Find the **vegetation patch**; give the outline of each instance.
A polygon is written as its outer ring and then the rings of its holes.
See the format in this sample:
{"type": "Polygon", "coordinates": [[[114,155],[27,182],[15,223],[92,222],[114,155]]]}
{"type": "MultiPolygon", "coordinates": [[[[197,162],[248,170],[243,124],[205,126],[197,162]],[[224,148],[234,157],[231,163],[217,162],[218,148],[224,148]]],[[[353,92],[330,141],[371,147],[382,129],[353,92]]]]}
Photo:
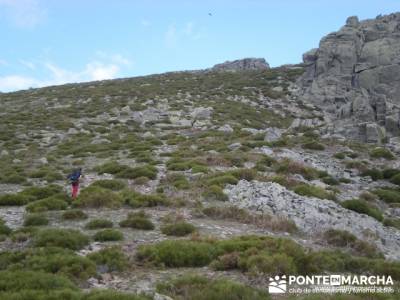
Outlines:
{"type": "Polygon", "coordinates": [[[141,194],[137,192],[128,190],[124,190],[121,194],[123,201],[127,204],[134,208],[147,207],[153,207],[161,205],[162,206],[167,206],[171,204],[172,203],[168,200],[166,198],[163,194],[153,194],[149,195],[141,194]]]}
{"type": "Polygon", "coordinates": [[[395,159],[395,157],[390,150],[387,149],[382,147],[377,147],[370,151],[370,157],[373,158],[383,158],[387,160],[391,160],[395,159]]]}
{"type": "Polygon", "coordinates": [[[79,209],[72,209],[65,211],[62,215],[62,219],[67,220],[84,220],[88,218],[88,216],[86,213],[79,209]]]}
{"type": "Polygon", "coordinates": [[[73,201],[73,206],[77,207],[96,208],[102,207],[113,208],[117,208],[121,207],[123,203],[123,199],[119,194],[112,191],[108,189],[96,186],[90,186],[84,189],[83,189],[77,199],[73,201]]]}
{"type": "Polygon", "coordinates": [[[120,180],[115,180],[111,179],[107,180],[106,179],[104,180],[98,180],[94,182],[91,186],[96,186],[114,191],[118,191],[123,189],[126,187],[126,183],[120,180]]]}
{"type": "Polygon", "coordinates": [[[87,236],[76,230],[68,229],[56,229],[50,228],[52,229],[44,229],[40,231],[35,235],[34,240],[34,246],[39,247],[58,247],[70,249],[75,250],[79,250],[89,244],[89,239],[87,236]]]}
{"type": "Polygon", "coordinates": [[[106,272],[121,271],[125,270],[128,265],[128,260],[127,256],[123,253],[119,247],[109,247],[99,251],[91,253],[86,257],[91,260],[98,266],[102,267],[106,266],[106,272]]]}
{"type": "Polygon", "coordinates": [[[45,215],[39,214],[30,214],[32,215],[27,215],[24,220],[24,226],[41,226],[48,225],[49,221],[45,215]]]}
{"type": "Polygon", "coordinates": [[[112,228],[113,226],[113,222],[109,220],[103,219],[92,219],[94,220],[90,220],[87,224],[86,222],[85,228],[88,229],[95,229],[108,228],[112,228]]]}
{"type": "Polygon", "coordinates": [[[196,227],[193,225],[184,221],[179,221],[169,224],[167,224],[161,227],[161,232],[164,234],[171,236],[185,236],[192,233],[196,231],[196,227]]]}
{"type": "Polygon", "coordinates": [[[129,213],[126,219],[120,222],[119,225],[122,227],[127,227],[136,229],[147,230],[153,230],[155,227],[151,220],[150,220],[148,215],[143,211],[138,212],[134,213],[129,213]]]}
{"type": "Polygon", "coordinates": [[[294,192],[298,194],[303,196],[314,197],[322,199],[326,199],[335,200],[336,198],[334,194],[334,193],[326,191],[326,190],[320,187],[312,185],[304,184],[299,184],[294,188],[294,192]]]}
{"type": "Polygon", "coordinates": [[[94,240],[97,241],[105,242],[110,241],[119,241],[123,240],[124,236],[123,236],[122,232],[119,231],[114,229],[105,229],[95,233],[95,234],[93,237],[94,240]]]}
{"type": "Polygon", "coordinates": [[[69,204],[65,201],[67,197],[63,196],[59,197],[60,196],[52,196],[47,198],[30,203],[26,206],[26,210],[30,212],[41,212],[57,210],[63,210],[67,209],[68,205],[69,204]]]}
{"type": "Polygon", "coordinates": [[[382,189],[377,189],[373,191],[372,192],[378,196],[380,200],[381,200],[387,203],[400,203],[400,190],[396,189],[388,188],[380,188],[382,189]]]}
{"type": "Polygon", "coordinates": [[[361,214],[365,214],[370,216],[374,218],[379,221],[383,221],[383,216],[381,211],[377,208],[367,203],[366,201],[357,199],[351,199],[353,200],[348,200],[341,202],[341,205],[345,208],[352,210],[361,214]]]}

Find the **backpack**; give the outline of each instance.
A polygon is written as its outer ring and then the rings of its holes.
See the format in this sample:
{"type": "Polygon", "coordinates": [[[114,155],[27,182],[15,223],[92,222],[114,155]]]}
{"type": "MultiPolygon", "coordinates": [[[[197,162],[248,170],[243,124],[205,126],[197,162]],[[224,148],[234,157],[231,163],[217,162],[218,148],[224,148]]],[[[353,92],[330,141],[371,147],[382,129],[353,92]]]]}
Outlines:
{"type": "Polygon", "coordinates": [[[71,181],[69,182],[73,183],[78,181],[80,176],[81,176],[81,173],[78,171],[76,171],[66,177],[71,181]]]}

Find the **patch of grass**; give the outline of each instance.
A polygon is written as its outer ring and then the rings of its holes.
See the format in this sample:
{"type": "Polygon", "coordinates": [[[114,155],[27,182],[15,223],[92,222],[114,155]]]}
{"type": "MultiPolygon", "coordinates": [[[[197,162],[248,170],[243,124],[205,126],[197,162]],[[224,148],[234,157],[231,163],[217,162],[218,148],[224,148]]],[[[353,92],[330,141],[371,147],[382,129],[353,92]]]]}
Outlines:
{"type": "Polygon", "coordinates": [[[84,220],[88,218],[88,215],[84,212],[82,210],[76,209],[66,210],[62,215],[62,219],[67,220],[84,220]]]}
{"type": "Polygon", "coordinates": [[[398,218],[385,218],[383,222],[384,225],[387,226],[396,228],[400,230],[400,219],[398,218]]]}
{"type": "Polygon", "coordinates": [[[398,175],[394,175],[390,180],[391,182],[397,185],[400,185],[400,174],[396,174],[398,175]]]}
{"type": "Polygon", "coordinates": [[[120,180],[115,180],[111,179],[107,180],[106,179],[104,180],[98,180],[94,182],[91,186],[96,186],[114,191],[118,191],[123,189],[126,187],[126,183],[120,180]]]}
{"type": "Polygon", "coordinates": [[[106,266],[106,272],[121,271],[125,270],[128,265],[128,259],[124,253],[123,253],[119,247],[109,247],[99,251],[91,253],[86,257],[91,260],[99,266],[106,266]]]}
{"type": "Polygon", "coordinates": [[[122,227],[127,227],[136,229],[147,230],[152,230],[156,227],[154,225],[149,218],[149,217],[144,211],[140,211],[140,212],[133,213],[129,213],[126,219],[120,222],[119,225],[122,227]]]}
{"type": "Polygon", "coordinates": [[[45,187],[30,187],[18,193],[14,194],[7,194],[0,196],[0,205],[15,205],[19,206],[27,204],[27,203],[55,196],[62,198],[66,196],[62,192],[61,187],[54,185],[50,185],[45,187]]]}
{"type": "Polygon", "coordinates": [[[109,220],[103,219],[93,219],[86,223],[85,228],[88,229],[93,229],[108,228],[112,228],[113,226],[113,222],[109,220]]]}
{"type": "Polygon", "coordinates": [[[166,283],[162,283],[157,285],[158,292],[165,294],[175,299],[196,300],[207,300],[211,299],[226,300],[240,299],[243,300],[265,300],[270,299],[269,295],[266,292],[246,286],[242,284],[222,279],[212,280],[199,276],[191,275],[182,277],[166,283]]]}
{"type": "Polygon", "coordinates": [[[96,241],[106,242],[107,241],[119,241],[123,240],[124,236],[123,236],[122,232],[119,231],[114,229],[105,229],[95,233],[94,237],[92,238],[96,241]]]}
{"type": "Polygon", "coordinates": [[[326,199],[335,200],[336,198],[334,194],[334,193],[326,191],[326,190],[320,187],[312,185],[304,184],[299,184],[294,188],[294,192],[298,194],[303,196],[314,197],[322,199],[326,199]]]}
{"type": "Polygon", "coordinates": [[[207,168],[205,163],[195,160],[184,160],[180,158],[172,158],[166,163],[168,170],[175,171],[183,171],[190,170],[190,169],[195,173],[201,173],[199,172],[207,173],[207,168]]]}
{"type": "Polygon", "coordinates": [[[383,158],[387,160],[391,160],[395,159],[395,157],[390,150],[387,149],[382,147],[377,147],[370,151],[370,157],[373,158],[383,158]]]}
{"type": "Polygon", "coordinates": [[[0,235],[8,235],[12,232],[11,228],[10,228],[6,225],[4,220],[2,219],[0,219],[0,235]]]}
{"type": "Polygon", "coordinates": [[[376,181],[379,180],[383,179],[383,175],[381,171],[377,169],[367,169],[361,173],[361,176],[366,177],[366,176],[370,176],[372,180],[376,181]]]}
{"type": "Polygon", "coordinates": [[[202,195],[207,201],[227,201],[229,200],[228,196],[224,193],[221,187],[217,185],[211,185],[208,189],[203,192],[202,195]]]}
{"type": "Polygon", "coordinates": [[[361,214],[365,214],[370,216],[374,218],[379,221],[383,221],[383,216],[381,211],[377,208],[369,204],[365,201],[357,199],[352,199],[354,200],[348,200],[341,202],[341,205],[345,208],[352,210],[361,214]]]}
{"type": "Polygon", "coordinates": [[[386,188],[383,188],[372,191],[372,193],[376,194],[379,198],[381,200],[387,203],[400,203],[400,191],[396,189],[386,188]]]}
{"type": "Polygon", "coordinates": [[[96,186],[90,186],[84,189],[83,189],[77,199],[73,201],[72,205],[76,207],[97,208],[101,207],[114,208],[118,208],[122,206],[123,200],[121,196],[117,193],[113,192],[108,189],[103,188],[96,186]]]}
{"type": "Polygon", "coordinates": [[[161,205],[162,206],[166,206],[170,205],[170,201],[166,199],[166,197],[162,194],[153,194],[149,195],[141,194],[137,192],[128,190],[125,190],[120,193],[124,202],[134,208],[147,207],[153,207],[161,205]]]}
{"type": "Polygon", "coordinates": [[[335,158],[340,159],[344,159],[346,156],[347,155],[343,152],[339,152],[337,153],[336,153],[332,156],[335,158]]]}
{"type": "Polygon", "coordinates": [[[76,286],[69,280],[63,276],[55,275],[42,272],[26,271],[0,271],[0,291],[5,292],[18,292],[22,290],[38,290],[49,291],[69,289],[74,290],[76,289],[76,286]]]}
{"type": "Polygon", "coordinates": [[[185,175],[181,174],[169,174],[165,179],[165,183],[169,185],[171,185],[178,189],[189,189],[190,187],[189,181],[187,179],[185,175]]]}
{"type": "Polygon", "coordinates": [[[39,226],[48,225],[49,221],[45,215],[39,214],[30,214],[32,215],[27,215],[24,220],[24,226],[39,226]]]}
{"type": "Polygon", "coordinates": [[[315,141],[309,141],[311,142],[304,143],[302,146],[302,148],[307,149],[321,151],[325,150],[325,146],[322,144],[315,141]]]}
{"type": "Polygon", "coordinates": [[[70,249],[75,250],[79,250],[89,244],[89,239],[87,236],[76,230],[68,229],[56,229],[53,228],[49,229],[44,229],[40,231],[35,235],[34,240],[34,247],[58,247],[70,249]]]}
{"type": "Polygon", "coordinates": [[[153,166],[149,164],[144,166],[133,168],[125,165],[121,165],[116,162],[112,161],[104,164],[95,168],[96,171],[100,174],[106,173],[113,174],[117,177],[120,178],[135,179],[141,177],[146,177],[150,179],[155,179],[157,176],[157,169],[153,166]]]}
{"type": "Polygon", "coordinates": [[[26,206],[26,210],[30,212],[43,212],[51,210],[63,210],[67,209],[68,205],[68,203],[64,200],[66,200],[66,196],[61,198],[56,196],[52,196],[47,198],[30,203],[26,206]]]}
{"type": "Polygon", "coordinates": [[[185,236],[192,233],[196,231],[196,227],[193,225],[184,221],[178,221],[178,222],[167,224],[161,227],[161,232],[164,234],[171,236],[185,236]]]}

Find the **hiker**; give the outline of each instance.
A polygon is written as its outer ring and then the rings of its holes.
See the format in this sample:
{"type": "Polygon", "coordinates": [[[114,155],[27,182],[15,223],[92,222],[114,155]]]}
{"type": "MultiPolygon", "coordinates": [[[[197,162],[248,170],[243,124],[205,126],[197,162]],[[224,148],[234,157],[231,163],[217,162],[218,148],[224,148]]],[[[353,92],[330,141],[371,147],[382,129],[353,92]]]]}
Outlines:
{"type": "Polygon", "coordinates": [[[72,189],[72,193],[71,197],[74,198],[76,198],[78,194],[79,188],[79,180],[82,175],[82,168],[80,168],[76,170],[69,175],[68,175],[67,179],[70,181],[72,189]]]}

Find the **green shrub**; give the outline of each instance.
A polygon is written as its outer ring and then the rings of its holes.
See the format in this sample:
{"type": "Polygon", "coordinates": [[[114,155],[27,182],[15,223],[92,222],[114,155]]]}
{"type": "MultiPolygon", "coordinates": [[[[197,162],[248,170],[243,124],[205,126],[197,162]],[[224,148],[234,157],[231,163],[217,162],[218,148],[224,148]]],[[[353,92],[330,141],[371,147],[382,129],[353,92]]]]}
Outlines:
{"type": "Polygon", "coordinates": [[[120,222],[119,225],[122,227],[127,227],[137,229],[148,230],[152,230],[156,227],[154,225],[149,218],[149,216],[143,211],[139,211],[141,212],[133,213],[129,213],[126,219],[120,222]]]}
{"type": "Polygon", "coordinates": [[[346,156],[347,155],[343,152],[340,152],[336,153],[332,156],[338,159],[344,159],[346,156]]]}
{"type": "Polygon", "coordinates": [[[207,180],[207,186],[218,186],[222,187],[226,185],[227,184],[237,184],[238,180],[236,177],[230,174],[218,174],[213,176],[207,180]]]}
{"type": "Polygon", "coordinates": [[[76,230],[68,229],[55,229],[44,229],[38,232],[34,239],[34,246],[39,247],[50,247],[50,246],[66,248],[74,250],[78,250],[84,247],[89,244],[89,239],[87,236],[76,230]]]}
{"type": "Polygon", "coordinates": [[[30,215],[27,215],[24,220],[24,226],[39,226],[46,225],[50,222],[49,221],[46,216],[39,214],[34,214],[30,215]]]}
{"type": "Polygon", "coordinates": [[[400,174],[400,170],[398,169],[394,169],[390,168],[388,169],[384,169],[382,172],[383,178],[386,179],[390,179],[396,175],[400,174]]]}
{"type": "Polygon", "coordinates": [[[166,206],[170,204],[170,201],[167,200],[163,194],[158,194],[146,195],[135,192],[135,191],[126,190],[121,192],[121,195],[123,199],[123,201],[129,205],[134,208],[147,207],[152,207],[162,205],[166,206]]]}
{"type": "Polygon", "coordinates": [[[377,195],[379,198],[387,203],[400,203],[400,191],[395,189],[391,189],[381,188],[383,189],[378,189],[373,191],[373,193],[377,195]]]}
{"type": "Polygon", "coordinates": [[[228,196],[224,193],[221,187],[217,185],[211,185],[211,186],[207,188],[207,190],[202,193],[203,197],[208,201],[227,201],[229,200],[228,196]]]}
{"type": "Polygon", "coordinates": [[[240,259],[239,263],[239,267],[254,274],[262,273],[267,274],[274,275],[295,274],[297,273],[296,266],[294,262],[292,257],[290,257],[285,254],[281,254],[277,253],[272,255],[267,252],[260,252],[254,255],[244,256],[240,259]]]}
{"type": "Polygon", "coordinates": [[[324,237],[328,244],[331,245],[338,247],[347,247],[354,243],[357,239],[357,237],[350,233],[350,232],[342,230],[330,229],[324,233],[324,237]]]}
{"type": "Polygon", "coordinates": [[[83,296],[83,300],[151,300],[151,298],[147,296],[143,295],[139,295],[123,293],[117,291],[111,290],[95,290],[93,291],[92,291],[88,294],[83,296]]]}
{"type": "Polygon", "coordinates": [[[62,219],[67,220],[83,220],[88,218],[88,215],[81,210],[77,209],[66,210],[62,215],[62,219]]]}
{"type": "Polygon", "coordinates": [[[26,271],[0,271],[0,291],[6,292],[10,291],[33,290],[41,290],[48,291],[66,289],[76,289],[75,285],[71,281],[66,278],[62,276],[40,272],[26,271]]]}
{"type": "Polygon", "coordinates": [[[394,175],[390,180],[391,182],[397,185],[400,185],[400,174],[396,174],[398,175],[394,175]]]}
{"type": "Polygon", "coordinates": [[[112,228],[113,226],[113,222],[109,220],[103,219],[92,219],[94,220],[90,220],[85,226],[86,229],[93,229],[108,228],[112,228]]]}
{"type": "Polygon", "coordinates": [[[47,198],[30,203],[26,206],[26,210],[30,212],[42,212],[56,210],[63,210],[67,209],[68,205],[69,204],[65,201],[55,196],[53,196],[47,198]]]}
{"type": "Polygon", "coordinates": [[[128,167],[127,166],[121,165],[116,162],[112,161],[111,162],[107,162],[100,166],[98,166],[95,168],[95,172],[96,171],[100,174],[108,173],[109,174],[116,174],[124,170],[128,167]]]}
{"type": "Polygon", "coordinates": [[[92,186],[96,186],[114,191],[122,190],[122,189],[126,187],[126,185],[123,181],[119,180],[113,180],[109,179],[111,180],[101,180],[95,181],[92,185],[92,186]]]}
{"type": "Polygon", "coordinates": [[[335,199],[335,195],[333,193],[329,192],[324,189],[320,187],[306,184],[299,184],[294,188],[294,192],[300,195],[305,196],[314,197],[322,199],[328,199],[333,200],[335,199]]]}
{"type": "Polygon", "coordinates": [[[153,245],[147,245],[139,246],[136,256],[138,260],[151,263],[157,265],[163,265],[167,267],[199,267],[207,265],[214,259],[215,253],[214,247],[210,243],[180,240],[166,240],[153,245]]]}
{"type": "Polygon", "coordinates": [[[388,149],[380,147],[378,147],[370,151],[370,157],[373,158],[383,158],[388,160],[392,160],[396,158],[395,157],[388,149]]]}
{"type": "Polygon", "coordinates": [[[5,194],[0,196],[0,205],[3,206],[20,206],[24,205],[29,202],[30,198],[24,195],[20,194],[5,194]]]}
{"type": "Polygon", "coordinates": [[[327,177],[323,177],[322,180],[325,184],[332,185],[336,185],[340,184],[340,181],[335,178],[331,176],[325,176],[327,177]]]}
{"type": "Polygon", "coordinates": [[[370,176],[373,181],[374,179],[374,181],[383,179],[383,175],[381,171],[377,169],[367,169],[361,173],[361,176],[366,177],[366,176],[370,176]]]}
{"type": "Polygon", "coordinates": [[[146,177],[150,179],[156,179],[158,173],[157,168],[151,165],[146,165],[144,166],[132,168],[128,168],[116,174],[116,176],[120,178],[135,179],[141,177],[146,177]]]}
{"type": "Polygon", "coordinates": [[[96,252],[91,253],[86,257],[91,260],[99,266],[107,266],[107,272],[118,271],[122,271],[126,269],[128,265],[128,259],[124,253],[122,252],[120,248],[116,247],[109,247],[96,252]]]}
{"type": "Polygon", "coordinates": [[[84,207],[97,208],[101,207],[114,208],[118,208],[122,206],[123,200],[121,196],[117,193],[111,191],[107,189],[95,186],[90,186],[82,190],[82,191],[77,199],[73,201],[73,205],[77,207],[84,207]]]}
{"type": "Polygon", "coordinates": [[[174,223],[165,225],[161,228],[161,232],[164,234],[172,236],[184,236],[192,233],[196,231],[196,227],[189,223],[183,221],[179,221],[174,223]]]}
{"type": "Polygon", "coordinates": [[[352,210],[359,213],[368,215],[374,218],[379,221],[383,221],[383,216],[381,212],[376,208],[370,205],[365,201],[355,199],[351,200],[347,200],[340,203],[345,208],[352,210]]]}
{"type": "Polygon", "coordinates": [[[325,150],[325,146],[322,144],[315,141],[310,141],[312,142],[308,142],[302,145],[302,148],[307,149],[314,150],[318,150],[320,151],[325,150]]]}
{"type": "Polygon", "coordinates": [[[384,225],[387,226],[388,226],[396,228],[400,230],[400,219],[398,218],[385,218],[383,222],[384,225]]]}
{"type": "Polygon", "coordinates": [[[270,299],[269,295],[265,292],[242,284],[222,279],[212,280],[202,277],[192,275],[182,277],[169,282],[157,285],[158,292],[165,294],[175,299],[196,300],[208,300],[212,299],[219,300],[265,300],[270,299]]]}
{"type": "Polygon", "coordinates": [[[123,240],[124,236],[123,236],[122,232],[119,231],[114,229],[106,229],[96,232],[93,238],[95,241],[99,241],[103,242],[108,241],[118,241],[123,240]]]}
{"type": "Polygon", "coordinates": [[[24,205],[30,202],[46,198],[57,195],[58,198],[62,198],[62,189],[58,186],[54,185],[50,185],[46,187],[30,187],[16,194],[6,194],[0,196],[0,205],[15,205],[19,206],[24,205]]]}

